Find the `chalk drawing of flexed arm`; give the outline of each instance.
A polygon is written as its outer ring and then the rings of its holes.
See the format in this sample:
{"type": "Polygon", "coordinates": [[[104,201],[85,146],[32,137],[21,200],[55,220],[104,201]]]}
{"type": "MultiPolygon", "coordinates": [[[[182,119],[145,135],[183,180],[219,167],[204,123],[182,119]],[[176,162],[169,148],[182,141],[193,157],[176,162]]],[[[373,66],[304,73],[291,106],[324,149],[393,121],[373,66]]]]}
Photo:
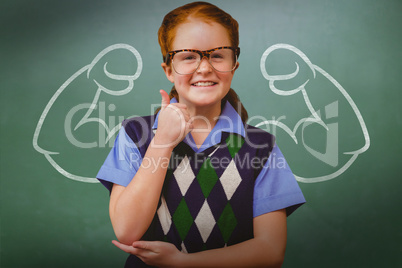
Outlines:
{"type": "Polygon", "coordinates": [[[269,125],[273,125],[282,129],[291,137],[296,144],[302,142],[305,149],[315,157],[328,164],[334,167],[338,166],[338,157],[326,157],[331,154],[338,154],[338,144],[331,144],[331,140],[338,139],[338,130],[337,125],[325,123],[325,119],[332,117],[336,117],[338,112],[338,102],[333,102],[325,107],[326,113],[326,118],[322,116],[320,110],[315,107],[308,92],[308,85],[313,82],[307,79],[298,87],[286,90],[277,88],[276,82],[290,80],[296,77],[299,73],[300,69],[299,64],[295,61],[295,71],[289,74],[273,75],[268,74],[266,67],[266,61],[272,52],[281,49],[290,51],[296,54],[308,67],[311,72],[314,80],[318,73],[325,77],[339,92],[351,107],[358,121],[364,137],[365,142],[362,147],[352,151],[342,153],[351,156],[347,162],[333,173],[322,176],[311,178],[304,177],[296,175],[297,180],[303,182],[318,182],[332,179],[343,173],[356,159],[358,155],[366,151],[370,145],[370,139],[366,125],[360,112],[353,100],[343,87],[330,75],[320,67],[312,63],[304,53],[294,46],[286,44],[277,44],[270,47],[263,53],[260,64],[261,72],[265,79],[269,81],[269,87],[271,91],[278,95],[284,96],[288,96],[296,94],[301,94],[306,107],[309,111],[310,115],[299,120],[295,126],[291,127],[281,122],[273,120],[268,120],[260,123],[256,126],[269,125]],[[327,151],[324,153],[319,152],[308,146],[304,139],[305,129],[314,124],[317,124],[326,130],[327,136],[327,151]],[[301,127],[302,140],[297,139],[296,133],[301,127]]]}
{"type": "Polygon", "coordinates": [[[103,69],[106,76],[114,80],[121,81],[127,81],[128,83],[127,87],[119,90],[109,89],[104,86],[94,78],[93,81],[97,85],[98,89],[97,89],[94,97],[86,113],[74,128],[74,131],[85,124],[92,122],[98,122],[105,129],[107,134],[105,142],[106,144],[111,137],[118,131],[119,125],[114,126],[111,128],[108,126],[104,119],[97,117],[98,116],[91,117],[91,115],[98,106],[99,98],[102,92],[114,96],[120,96],[128,94],[132,90],[134,85],[134,81],[140,76],[142,69],[142,60],[140,55],[138,51],[134,48],[128,45],[124,44],[117,44],[108,47],[102,51],[95,57],[87,71],[87,77],[89,80],[92,67],[94,66],[108,53],[117,49],[124,49],[130,51],[135,57],[137,61],[137,68],[136,72],[132,75],[119,75],[110,73],[107,69],[108,62],[105,63],[103,69]]]}
{"type": "Polygon", "coordinates": [[[72,173],[68,171],[56,162],[53,156],[60,155],[60,149],[47,149],[39,145],[39,138],[46,119],[55,114],[55,103],[59,102],[59,107],[64,105],[63,100],[66,96],[68,90],[73,90],[75,83],[80,83],[83,79],[86,86],[80,86],[80,90],[88,90],[95,88],[93,97],[89,100],[79,99],[74,107],[62,116],[59,120],[64,119],[64,132],[71,145],[82,148],[91,148],[97,145],[95,142],[89,143],[82,143],[73,138],[73,132],[75,132],[80,128],[90,123],[95,123],[105,130],[106,134],[105,144],[118,130],[120,125],[112,126],[108,126],[104,119],[95,114],[94,111],[99,105],[99,99],[102,94],[117,96],[122,96],[127,94],[134,88],[134,82],[140,75],[142,71],[142,59],[138,51],[132,46],[125,44],[114,44],[104,49],[93,59],[91,63],[81,68],[63,83],[48,102],[41,115],[34,133],[33,140],[33,146],[35,150],[44,155],[49,162],[56,170],[67,178],[83,182],[97,182],[96,178],[91,178],[72,173]],[[133,55],[137,66],[135,73],[131,75],[114,74],[108,70],[108,62],[106,61],[103,66],[103,75],[112,82],[115,86],[104,86],[97,78],[92,78],[94,70],[98,67],[107,55],[116,50],[122,50],[127,51],[133,55]],[[78,111],[85,113],[74,126],[70,117],[81,113],[75,113],[78,111]],[[121,88],[121,84],[115,85],[119,82],[127,83],[127,87],[121,88]]]}

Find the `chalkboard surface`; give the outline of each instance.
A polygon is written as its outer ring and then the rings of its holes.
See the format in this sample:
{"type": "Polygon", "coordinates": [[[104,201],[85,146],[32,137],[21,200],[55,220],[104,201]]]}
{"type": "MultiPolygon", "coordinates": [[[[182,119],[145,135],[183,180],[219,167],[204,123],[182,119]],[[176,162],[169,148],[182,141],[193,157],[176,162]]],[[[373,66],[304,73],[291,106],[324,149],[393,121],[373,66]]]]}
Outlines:
{"type": "MultiPolygon", "coordinates": [[[[402,207],[400,165],[402,119],[400,77],[402,62],[401,1],[347,0],[257,1],[211,1],[231,14],[240,24],[240,64],[232,84],[250,114],[249,123],[276,134],[277,141],[299,182],[308,202],[288,218],[288,244],[284,267],[402,267],[402,207]]],[[[0,267],[122,267],[126,255],[111,244],[114,234],[108,216],[108,191],[94,179],[112,145],[123,118],[153,113],[160,101],[159,89],[170,90],[171,86],[160,66],[162,56],[157,41],[157,31],[164,15],[186,1],[137,1],[131,0],[103,1],[35,1],[7,0],[0,3],[1,106],[1,222],[0,267]]]]}

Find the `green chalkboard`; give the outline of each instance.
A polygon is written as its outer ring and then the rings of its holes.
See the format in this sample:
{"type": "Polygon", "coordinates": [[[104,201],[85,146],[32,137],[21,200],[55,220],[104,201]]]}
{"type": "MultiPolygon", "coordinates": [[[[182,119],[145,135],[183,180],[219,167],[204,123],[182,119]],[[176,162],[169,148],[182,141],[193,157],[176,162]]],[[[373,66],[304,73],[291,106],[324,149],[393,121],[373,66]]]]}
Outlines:
{"type": "MultiPolygon", "coordinates": [[[[347,0],[258,1],[222,0],[212,2],[231,14],[240,23],[240,64],[232,84],[248,111],[251,124],[267,130],[276,135],[278,144],[296,176],[308,202],[288,218],[288,244],[284,267],[402,267],[402,215],[400,160],[402,122],[400,76],[402,65],[401,1],[347,0]]],[[[113,143],[119,124],[124,118],[153,113],[160,101],[159,89],[170,90],[171,86],[160,66],[162,57],[157,41],[157,31],[164,15],[187,1],[139,1],[133,0],[101,1],[47,1],[7,0],[0,3],[1,115],[1,178],[0,267],[123,267],[126,255],[111,244],[114,234],[108,216],[108,191],[94,179],[113,143]]]]}

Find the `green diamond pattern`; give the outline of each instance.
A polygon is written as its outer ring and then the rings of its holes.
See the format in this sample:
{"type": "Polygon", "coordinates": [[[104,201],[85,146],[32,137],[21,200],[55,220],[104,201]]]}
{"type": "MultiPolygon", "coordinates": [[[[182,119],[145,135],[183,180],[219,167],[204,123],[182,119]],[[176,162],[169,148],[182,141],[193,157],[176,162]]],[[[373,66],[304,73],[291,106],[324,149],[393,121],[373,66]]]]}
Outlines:
{"type": "Polygon", "coordinates": [[[172,218],[182,240],[183,242],[187,235],[194,220],[193,219],[191,215],[188,207],[183,197],[177,208],[172,218]]]}
{"type": "Polygon", "coordinates": [[[234,158],[237,152],[238,152],[245,142],[243,137],[239,135],[234,134],[230,134],[226,140],[227,141],[225,141],[228,146],[228,149],[232,157],[233,158],[234,158]]]}
{"type": "Polygon", "coordinates": [[[222,213],[217,223],[220,230],[224,239],[225,243],[227,243],[231,235],[237,224],[237,221],[233,211],[229,202],[227,204],[222,213]]]}
{"type": "Polygon", "coordinates": [[[197,179],[200,185],[200,186],[205,198],[207,198],[212,190],[216,183],[219,179],[210,161],[210,158],[207,158],[200,170],[197,176],[197,179]]]}

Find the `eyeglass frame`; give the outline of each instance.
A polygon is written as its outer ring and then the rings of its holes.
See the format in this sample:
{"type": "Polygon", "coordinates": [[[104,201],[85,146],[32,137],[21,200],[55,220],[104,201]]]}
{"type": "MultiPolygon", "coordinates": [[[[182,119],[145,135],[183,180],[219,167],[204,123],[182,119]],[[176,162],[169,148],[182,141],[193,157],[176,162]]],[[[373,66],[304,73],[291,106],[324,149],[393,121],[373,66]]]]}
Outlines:
{"type": "MultiPolygon", "coordinates": [[[[198,65],[192,73],[185,74],[181,74],[183,75],[193,74],[199,67],[203,58],[206,57],[213,68],[215,70],[219,72],[229,72],[234,70],[236,66],[236,65],[229,71],[220,71],[216,69],[215,68],[211,63],[210,60],[210,55],[215,51],[222,49],[230,49],[234,51],[236,64],[240,54],[240,47],[222,46],[223,47],[219,47],[203,51],[194,49],[184,49],[176,50],[168,52],[164,58],[164,62],[169,65],[169,60],[171,60],[173,64],[173,59],[174,55],[180,52],[195,52],[200,55],[201,59],[199,64],[198,65]]],[[[178,73],[175,69],[176,73],[180,74],[181,73],[178,73]]]]}

